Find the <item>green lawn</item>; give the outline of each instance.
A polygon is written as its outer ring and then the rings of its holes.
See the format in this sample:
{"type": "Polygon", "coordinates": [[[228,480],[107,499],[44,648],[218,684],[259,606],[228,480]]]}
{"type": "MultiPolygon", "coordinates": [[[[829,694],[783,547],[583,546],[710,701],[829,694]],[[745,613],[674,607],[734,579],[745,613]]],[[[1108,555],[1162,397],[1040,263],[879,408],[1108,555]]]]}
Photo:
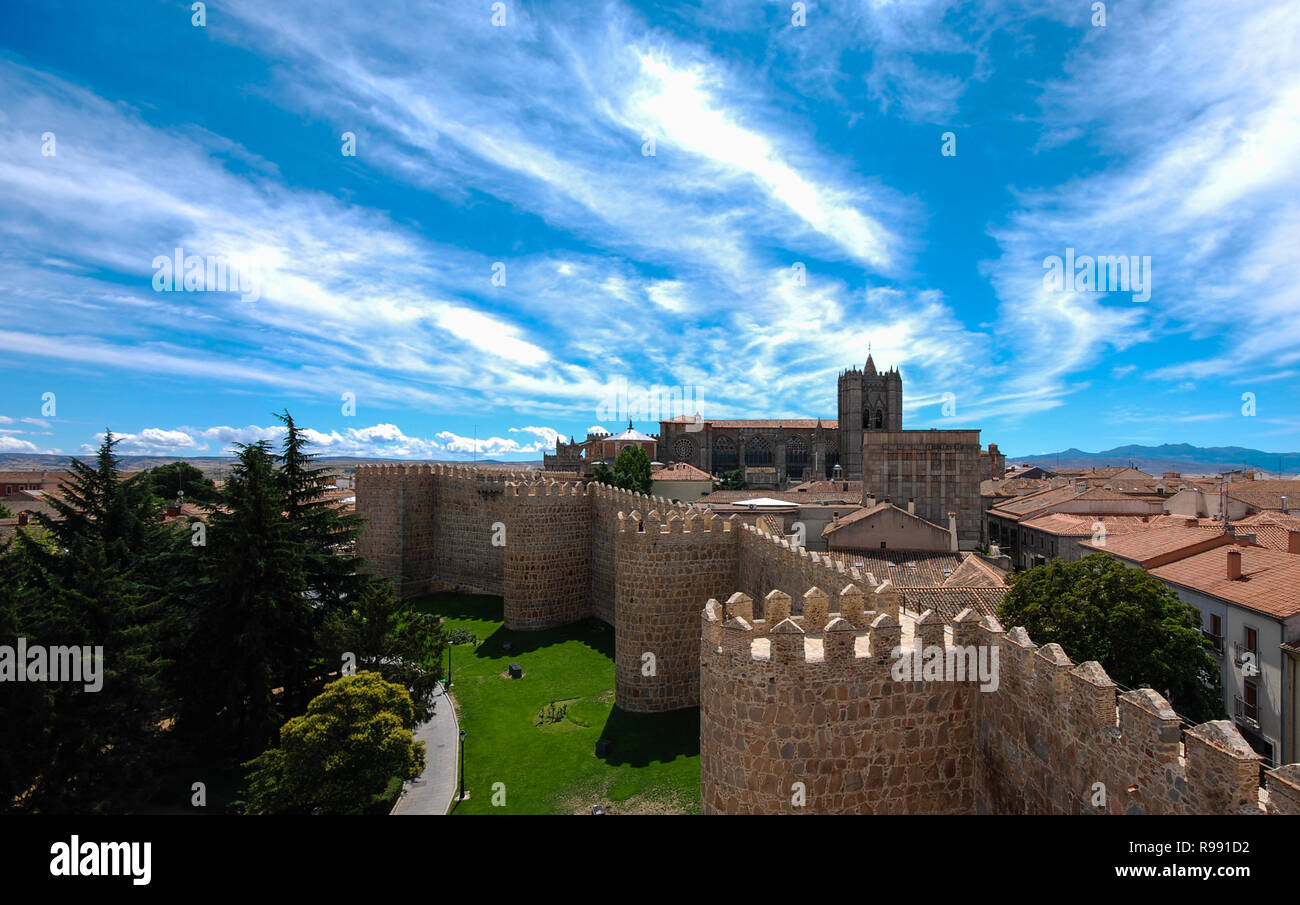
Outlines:
{"type": "Polygon", "coordinates": [[[699,813],[699,709],[651,715],[630,714],[614,707],[613,629],[599,622],[585,622],[542,632],[517,632],[504,629],[501,597],[437,594],[411,600],[414,607],[445,617],[447,629],[466,628],[478,635],[478,646],[452,646],[452,695],[457,701],[461,728],[466,731],[465,761],[467,800],[455,804],[453,814],[505,813],[510,814],[589,813],[592,805],[601,803],[608,813],[699,813]],[[614,740],[614,751],[604,759],[595,755],[596,741],[602,737],[614,740]],[[504,783],[505,806],[493,806],[493,784],[504,783]],[[520,663],[524,677],[512,680],[506,676],[510,662],[520,663]],[[550,708],[554,720],[562,706],[562,718],[537,725],[540,714],[550,708]]]}

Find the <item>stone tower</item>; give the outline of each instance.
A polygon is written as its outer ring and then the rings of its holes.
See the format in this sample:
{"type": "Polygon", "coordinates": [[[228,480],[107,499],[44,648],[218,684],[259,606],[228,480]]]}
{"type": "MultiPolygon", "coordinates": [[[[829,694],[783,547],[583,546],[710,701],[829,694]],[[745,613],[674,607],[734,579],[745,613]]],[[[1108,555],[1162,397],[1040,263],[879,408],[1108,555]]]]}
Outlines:
{"type": "Polygon", "coordinates": [[[893,366],[887,372],[878,372],[870,354],[863,370],[851,369],[840,373],[838,384],[839,458],[845,480],[859,480],[863,473],[862,453],[864,430],[902,431],[902,404],[903,400],[901,374],[893,366]]]}

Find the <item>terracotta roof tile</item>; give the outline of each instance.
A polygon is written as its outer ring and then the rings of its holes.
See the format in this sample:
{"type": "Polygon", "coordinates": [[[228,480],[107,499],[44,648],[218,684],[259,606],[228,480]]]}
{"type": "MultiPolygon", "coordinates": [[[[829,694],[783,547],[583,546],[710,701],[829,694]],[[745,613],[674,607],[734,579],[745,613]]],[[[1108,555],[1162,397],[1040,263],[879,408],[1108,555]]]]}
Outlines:
{"type": "Polygon", "coordinates": [[[1259,547],[1233,546],[1242,556],[1241,579],[1227,578],[1227,550],[1220,548],[1204,552],[1153,568],[1150,573],[1162,579],[1245,607],[1281,619],[1287,619],[1300,614],[1300,556],[1259,547]]]}

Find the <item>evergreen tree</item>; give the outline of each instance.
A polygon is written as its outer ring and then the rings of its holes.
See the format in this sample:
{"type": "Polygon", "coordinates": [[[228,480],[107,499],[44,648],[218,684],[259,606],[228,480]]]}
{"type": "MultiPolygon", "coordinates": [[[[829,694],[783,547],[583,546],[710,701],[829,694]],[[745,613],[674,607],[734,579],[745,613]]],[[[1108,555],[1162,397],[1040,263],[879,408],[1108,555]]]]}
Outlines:
{"type": "Polygon", "coordinates": [[[325,649],[331,652],[334,663],[341,663],[343,654],[352,653],[357,669],[377,672],[387,680],[403,685],[410,691],[417,724],[427,721],[432,716],[433,696],[442,675],[442,660],[446,642],[443,631],[434,616],[407,608],[388,580],[373,580],[350,606],[327,617],[323,632],[325,649]]]}
{"type": "Polygon", "coordinates": [[[155,747],[164,710],[161,677],[166,665],[158,642],[165,619],[165,605],[158,589],[157,554],[171,543],[167,533],[156,521],[157,510],[143,483],[119,478],[114,438],[107,432],[93,467],[74,459],[62,497],[50,500],[59,518],[38,514],[34,530],[19,530],[14,548],[3,555],[6,591],[0,595],[0,625],[32,646],[102,648],[99,689],[89,692],[83,683],[43,682],[37,692],[22,692],[13,705],[18,712],[0,711],[0,726],[28,726],[21,736],[28,751],[21,762],[9,761],[7,783],[19,786],[17,808],[50,812],[124,811],[143,805],[158,767],[155,747]]]}

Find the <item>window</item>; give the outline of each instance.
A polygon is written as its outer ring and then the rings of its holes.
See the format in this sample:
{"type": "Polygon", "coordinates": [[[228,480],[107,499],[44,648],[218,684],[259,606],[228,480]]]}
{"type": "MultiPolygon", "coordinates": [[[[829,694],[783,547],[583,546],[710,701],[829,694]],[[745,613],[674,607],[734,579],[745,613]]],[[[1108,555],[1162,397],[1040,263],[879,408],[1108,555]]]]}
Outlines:
{"type": "Polygon", "coordinates": [[[773,462],[772,452],[767,440],[761,437],[751,437],[746,443],[745,454],[745,466],[770,466],[773,462]]]}
{"type": "Polygon", "coordinates": [[[716,439],[714,443],[713,458],[713,468],[715,472],[735,471],[738,465],[738,459],[735,444],[729,437],[722,436],[716,439]]]}
{"type": "Polygon", "coordinates": [[[1255,682],[1249,680],[1245,682],[1245,705],[1244,712],[1246,717],[1253,720],[1258,720],[1257,697],[1257,687],[1255,682]]]}
{"type": "Polygon", "coordinates": [[[1244,646],[1247,651],[1258,652],[1257,641],[1257,630],[1250,627],[1244,627],[1244,646]]]}
{"type": "Polygon", "coordinates": [[[1210,619],[1210,623],[1211,634],[1214,636],[1222,636],[1222,618],[1217,614],[1211,614],[1210,619]]]}
{"type": "Polygon", "coordinates": [[[807,464],[808,455],[806,442],[802,438],[794,437],[787,444],[786,458],[787,474],[793,478],[802,477],[807,464]]]}
{"type": "Polygon", "coordinates": [[[874,418],[874,429],[883,429],[883,411],[877,408],[874,418]]]}
{"type": "Polygon", "coordinates": [[[887,547],[887,542],[885,541],[881,541],[880,544],[880,548],[882,549],[886,549],[887,547]]]}

